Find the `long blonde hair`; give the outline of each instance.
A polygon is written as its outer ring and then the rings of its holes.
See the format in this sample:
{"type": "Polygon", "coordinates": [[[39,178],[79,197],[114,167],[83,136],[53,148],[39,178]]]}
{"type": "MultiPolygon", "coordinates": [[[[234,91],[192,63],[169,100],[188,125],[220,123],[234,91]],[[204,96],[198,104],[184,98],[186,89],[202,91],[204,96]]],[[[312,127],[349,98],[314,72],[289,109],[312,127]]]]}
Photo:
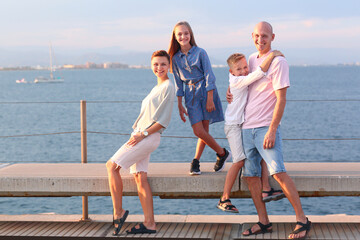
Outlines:
{"type": "Polygon", "coordinates": [[[188,22],[184,21],[180,21],[175,25],[173,29],[171,38],[169,46],[168,53],[170,56],[170,72],[173,73],[172,64],[172,59],[175,54],[181,49],[180,45],[176,39],[175,34],[175,30],[177,26],[183,25],[187,27],[189,31],[190,35],[190,45],[193,46],[197,46],[192,29],[188,22]]]}

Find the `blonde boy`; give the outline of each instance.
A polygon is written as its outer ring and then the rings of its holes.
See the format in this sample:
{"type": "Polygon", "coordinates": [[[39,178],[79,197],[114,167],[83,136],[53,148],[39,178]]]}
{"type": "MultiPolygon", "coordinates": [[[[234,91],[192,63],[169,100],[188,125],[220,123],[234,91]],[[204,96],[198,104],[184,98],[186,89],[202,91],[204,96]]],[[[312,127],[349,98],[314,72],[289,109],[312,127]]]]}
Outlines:
{"type": "MultiPolygon", "coordinates": [[[[227,60],[229,67],[229,76],[230,90],[233,95],[233,100],[227,107],[225,114],[225,125],[224,130],[229,143],[232,154],[233,163],[227,174],[223,194],[217,206],[220,209],[224,211],[237,213],[238,211],[235,206],[231,204],[230,198],[231,189],[240,170],[244,165],[244,161],[246,157],[243,148],[241,132],[241,126],[244,121],[244,111],[247,99],[248,89],[249,85],[265,76],[270,66],[273,59],[277,56],[283,56],[281,52],[274,50],[267,58],[255,71],[249,74],[249,68],[245,56],[239,53],[232,54],[227,60]]],[[[267,202],[273,200],[277,200],[284,197],[282,191],[276,191],[270,187],[268,180],[268,170],[266,165],[263,160],[261,163],[263,171],[262,170],[263,194],[263,201],[267,202]]]]}

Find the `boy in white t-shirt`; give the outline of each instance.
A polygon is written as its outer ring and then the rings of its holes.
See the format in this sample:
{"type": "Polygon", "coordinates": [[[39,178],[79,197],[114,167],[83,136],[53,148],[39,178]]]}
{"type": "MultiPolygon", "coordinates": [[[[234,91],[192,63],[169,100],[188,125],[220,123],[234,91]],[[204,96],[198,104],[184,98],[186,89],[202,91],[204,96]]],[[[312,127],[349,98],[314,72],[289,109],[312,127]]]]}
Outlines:
{"type": "MultiPolygon", "coordinates": [[[[243,148],[241,132],[241,126],[244,121],[244,109],[246,104],[248,92],[248,86],[252,83],[264,77],[270,66],[273,59],[277,56],[284,56],[280,51],[273,51],[261,65],[253,72],[249,74],[249,68],[245,56],[239,53],[232,54],[228,59],[227,62],[229,66],[229,74],[230,90],[233,95],[233,100],[227,107],[225,114],[225,125],[224,130],[229,143],[232,154],[233,163],[227,174],[223,194],[219,201],[217,207],[224,211],[236,213],[240,212],[231,203],[230,198],[231,189],[240,170],[244,165],[244,161],[246,157],[243,148]]],[[[263,202],[280,199],[285,196],[281,190],[275,190],[270,187],[268,180],[268,169],[265,162],[261,162],[262,171],[263,195],[263,202]]]]}

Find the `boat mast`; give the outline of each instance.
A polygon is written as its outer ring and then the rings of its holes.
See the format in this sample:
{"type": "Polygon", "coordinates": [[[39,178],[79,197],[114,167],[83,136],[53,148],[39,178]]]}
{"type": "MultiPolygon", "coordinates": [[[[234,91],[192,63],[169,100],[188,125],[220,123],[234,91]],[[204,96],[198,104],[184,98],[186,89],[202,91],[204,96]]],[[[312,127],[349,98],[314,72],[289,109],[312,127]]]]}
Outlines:
{"type": "Polygon", "coordinates": [[[51,41],[49,44],[49,48],[50,62],[50,79],[54,79],[53,75],[52,60],[52,52],[51,41]]]}

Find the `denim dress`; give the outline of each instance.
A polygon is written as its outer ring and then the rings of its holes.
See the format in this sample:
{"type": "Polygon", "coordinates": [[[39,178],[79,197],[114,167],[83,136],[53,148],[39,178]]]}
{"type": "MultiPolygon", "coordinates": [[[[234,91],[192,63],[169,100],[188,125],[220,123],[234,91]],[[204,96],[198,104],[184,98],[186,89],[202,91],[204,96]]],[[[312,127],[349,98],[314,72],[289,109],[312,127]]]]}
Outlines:
{"type": "Polygon", "coordinates": [[[203,120],[209,120],[210,124],[223,121],[224,119],[221,101],[220,100],[215,83],[215,79],[208,56],[205,50],[196,46],[193,46],[186,55],[179,51],[172,58],[173,66],[172,64],[176,87],[176,96],[184,96],[186,109],[189,115],[190,124],[192,125],[203,120]],[[213,99],[216,110],[209,112],[206,110],[207,94],[209,90],[213,90],[213,99]]]}

